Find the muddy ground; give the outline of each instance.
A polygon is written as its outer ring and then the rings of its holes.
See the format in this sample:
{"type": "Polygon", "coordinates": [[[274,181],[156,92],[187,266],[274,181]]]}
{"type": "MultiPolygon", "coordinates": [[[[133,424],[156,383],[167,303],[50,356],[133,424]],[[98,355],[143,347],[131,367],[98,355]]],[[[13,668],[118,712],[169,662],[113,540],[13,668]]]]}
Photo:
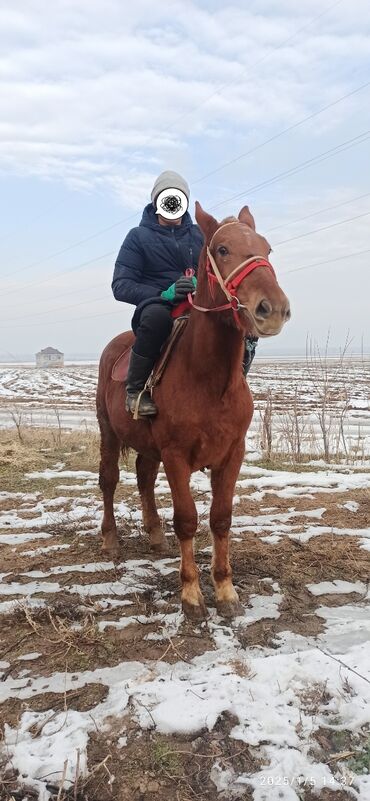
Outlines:
{"type": "MultiPolygon", "coordinates": [[[[98,800],[109,798],[125,801],[216,799],[246,799],[270,797],[263,770],[269,766],[268,750],[269,734],[262,719],[259,742],[238,737],[238,715],[225,708],[212,723],[187,731],[176,731],[176,708],[172,732],[157,721],[155,700],[147,704],[134,690],[122,714],[101,716],[96,713],[107,700],[111,687],[98,672],[138,663],[153,675],[159,670],[193,669],[202,659],[224,661],[228,674],[253,690],[253,660],[262,654],[271,660],[275,653],[316,648],[347,664],[346,653],[335,653],[328,637],[332,626],[341,626],[340,614],[331,624],[330,610],[350,610],[351,622],[344,611],[343,638],[352,636],[348,649],[370,640],[370,631],[361,618],[368,605],[370,496],[366,469],[356,487],[344,488],[346,471],[338,471],[338,486],[320,487],[320,476],[329,472],[321,467],[295,470],[290,494],[284,483],[285,465],[276,464],[270,474],[282,477],[280,487],[265,485],[263,499],[257,486],[243,486],[246,477],[258,478],[259,465],[245,466],[235,500],[232,536],[232,565],[244,616],[231,622],[217,617],[210,578],[211,540],[207,524],[208,491],[201,475],[193,488],[200,511],[200,530],[195,544],[209,619],[199,626],[184,619],[179,610],[178,549],[171,522],[170,498],[164,476],[160,476],[157,496],[166,535],[166,552],[158,557],[151,553],[142,526],[131,461],[124,466],[116,501],[122,552],[118,564],[109,563],[101,556],[99,529],[101,502],[95,474],[97,461],[96,438],[83,445],[77,434],[63,435],[63,443],[51,442],[48,432],[33,433],[22,444],[14,433],[2,432],[0,457],[1,612],[0,657],[3,687],[10,689],[0,708],[2,738],[1,799],[33,797],[41,782],[53,797],[98,800]],[[31,748],[55,722],[68,733],[68,720],[75,711],[90,718],[84,766],[71,739],[70,778],[63,781],[64,760],[48,778],[40,768],[31,777],[28,762],[23,771],[13,742],[27,734],[31,748]],[[328,592],[312,593],[308,587],[328,581],[328,592]],[[68,677],[63,690],[63,680],[52,690],[55,676],[68,677]],[[73,690],[73,676],[88,676],[73,690]],[[258,796],[255,785],[247,780],[260,776],[258,796]],[[307,470],[316,483],[307,487],[307,470]],[[24,715],[35,713],[27,728],[24,715]],[[321,529],[306,539],[310,527],[321,529]]],[[[334,779],[319,790],[322,801],[341,801],[364,797],[358,777],[365,777],[370,769],[369,725],[366,721],[351,730],[335,716],[332,691],[323,675],[316,675],[295,698],[304,716],[309,716],[313,728],[302,736],[301,746],[310,765],[323,766],[334,779]]],[[[314,798],[317,779],[289,777],[296,798],[309,801],[314,798]]],[[[343,695],[360,692],[352,686],[350,669],[344,670],[337,664],[343,695]]],[[[197,698],[197,686],[192,685],[193,700],[197,698]]],[[[275,775],[273,789],[280,787],[275,775]]]]}

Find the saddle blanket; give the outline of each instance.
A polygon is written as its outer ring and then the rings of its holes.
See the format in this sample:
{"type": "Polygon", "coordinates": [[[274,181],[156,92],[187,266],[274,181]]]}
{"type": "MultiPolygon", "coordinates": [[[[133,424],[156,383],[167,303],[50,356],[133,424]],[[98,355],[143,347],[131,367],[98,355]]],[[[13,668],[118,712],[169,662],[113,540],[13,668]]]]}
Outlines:
{"type": "MultiPolygon", "coordinates": [[[[148,388],[151,389],[159,383],[162,377],[175,345],[187,324],[188,316],[177,318],[175,321],[170,336],[165,342],[158,360],[154,367],[152,374],[149,379],[148,388]]],[[[127,377],[131,353],[135,340],[134,334],[132,334],[132,343],[122,352],[113,365],[111,376],[114,381],[124,382],[127,377]]]]}

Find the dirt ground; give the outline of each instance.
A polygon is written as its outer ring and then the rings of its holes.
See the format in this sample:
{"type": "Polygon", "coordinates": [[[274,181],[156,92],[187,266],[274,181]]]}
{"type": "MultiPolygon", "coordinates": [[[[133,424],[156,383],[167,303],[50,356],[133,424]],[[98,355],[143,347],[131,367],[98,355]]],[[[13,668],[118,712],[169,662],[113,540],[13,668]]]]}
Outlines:
{"type": "MultiPolygon", "coordinates": [[[[26,712],[40,715],[28,730],[35,744],[56,716],[64,713],[66,722],[74,710],[90,717],[86,772],[75,766],[75,781],[63,783],[61,775],[43,779],[52,798],[74,800],[160,801],[225,800],[248,801],[254,798],[252,784],[234,784],[237,777],[259,775],[268,764],[266,753],[267,733],[255,746],[237,737],[238,717],[227,711],[221,713],[213,726],[185,734],[161,732],[154,717],[144,728],[140,720],[139,700],[133,695],[121,716],[108,715],[103,726],[95,711],[107,702],[110,689],[102,677],[74,688],[51,692],[49,682],[56,674],[70,676],[138,662],[151,670],[160,666],[192,666],[204,658],[220,657],[220,637],[237,643],[236,657],[224,656],[229,670],[243,681],[249,680],[249,662],[256,654],[277,652],[289,635],[326,648],[327,621],[319,609],[364,608],[368,593],[370,554],[360,533],[370,526],[370,488],[324,490],[314,486],[291,497],[271,485],[262,501],[254,499],[255,487],[237,488],[232,535],[232,559],[234,580],[246,617],[230,622],[217,619],[210,577],[210,538],[205,512],[201,511],[196,550],[209,621],[197,626],[181,617],[170,627],[179,610],[178,547],[171,526],[169,493],[159,486],[158,505],[163,511],[167,548],[160,561],[150,552],[146,535],[142,532],[136,488],[131,478],[132,462],[122,466],[125,472],[116,496],[121,542],[121,564],[106,563],[100,552],[99,522],[102,507],[95,475],[97,460],[97,438],[93,435],[82,445],[78,434],[64,435],[62,444],[51,440],[49,432],[28,433],[23,443],[8,431],[0,436],[0,504],[1,566],[1,602],[13,602],[1,611],[0,660],[1,682],[11,689],[0,708],[2,738],[0,800],[34,798],[38,791],[13,763],[8,729],[21,732],[26,712]],[[307,585],[338,581],[361,584],[347,591],[311,593],[307,585]],[[216,778],[217,770],[233,777],[232,791],[216,778]],[[325,530],[305,540],[304,533],[313,525],[325,530]],[[22,678],[22,692],[12,691],[12,681],[17,688],[22,678]],[[54,471],[50,479],[41,474],[47,469],[54,471]],[[36,683],[41,676],[45,681],[44,690],[36,683]],[[263,517],[260,529],[252,522],[263,517]],[[97,593],[98,584],[108,589],[97,593]]],[[[333,737],[332,728],[322,725],[325,708],[333,703],[322,676],[300,698],[302,712],[317,722],[306,742],[310,760],[326,766],[333,778],[355,776],[370,769],[369,726],[333,737]]],[[[348,801],[354,797],[348,786],[333,790],[330,786],[320,789],[320,801],[348,801]]],[[[298,799],[310,801],[318,797],[308,780],[296,788],[298,799]]],[[[195,501],[203,505],[209,498],[208,491],[194,488],[195,501]]],[[[154,708],[144,709],[151,718],[154,708]]]]}

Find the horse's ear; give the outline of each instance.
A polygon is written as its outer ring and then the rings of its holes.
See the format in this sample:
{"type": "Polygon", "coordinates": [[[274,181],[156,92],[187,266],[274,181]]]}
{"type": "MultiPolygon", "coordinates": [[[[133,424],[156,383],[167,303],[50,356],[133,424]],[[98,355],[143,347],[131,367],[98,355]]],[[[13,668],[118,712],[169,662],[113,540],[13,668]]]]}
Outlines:
{"type": "Polygon", "coordinates": [[[207,242],[209,242],[211,238],[217,229],[219,224],[215,218],[204,210],[201,205],[197,200],[195,203],[195,219],[203,233],[207,242]]]}
{"type": "Polygon", "coordinates": [[[256,230],[255,226],[255,222],[253,216],[250,211],[248,206],[244,206],[240,211],[238,217],[238,218],[240,222],[246,224],[255,231],[256,230]]]}

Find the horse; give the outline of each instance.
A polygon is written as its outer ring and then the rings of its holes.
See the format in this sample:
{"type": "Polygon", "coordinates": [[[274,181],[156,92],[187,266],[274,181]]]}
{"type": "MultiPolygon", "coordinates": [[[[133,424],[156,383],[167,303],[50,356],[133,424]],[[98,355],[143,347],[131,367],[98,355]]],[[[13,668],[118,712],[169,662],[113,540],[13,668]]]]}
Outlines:
{"type": "Polygon", "coordinates": [[[102,551],[114,560],[118,557],[119,544],[113,506],[115,489],[119,479],[119,460],[121,449],[133,449],[137,452],[136,463],[137,482],[142,508],[144,530],[148,533],[151,549],[162,551],[166,542],[155,502],[154,485],[161,461],[172,493],[174,530],[180,543],[181,559],[180,571],[182,608],[185,615],[194,620],[203,620],[207,613],[199,582],[199,572],[194,558],[193,541],[197,527],[197,511],[190,489],[190,477],[193,472],[207,468],[210,472],[212,499],[210,511],[210,527],[213,538],[212,577],[218,614],[229,619],[240,613],[240,603],[233,584],[229,555],[229,537],[234,489],[245,453],[245,437],[253,415],[253,399],[242,370],[245,335],[268,337],[278,334],[290,316],[289,301],[279,286],[269,258],[271,248],[267,240],[256,232],[254,218],[246,205],[236,217],[229,217],[219,222],[196,202],[195,218],[203,233],[205,242],[199,261],[196,293],[187,297],[191,307],[187,324],[172,353],[161,381],[153,391],[158,413],[156,417],[135,419],[125,409],[125,385],[112,380],[112,367],[119,356],[133,341],[133,334],[127,332],[115,337],[103,351],[100,362],[97,395],[97,414],[101,436],[101,453],[99,483],[103,496],[102,551]]]}

